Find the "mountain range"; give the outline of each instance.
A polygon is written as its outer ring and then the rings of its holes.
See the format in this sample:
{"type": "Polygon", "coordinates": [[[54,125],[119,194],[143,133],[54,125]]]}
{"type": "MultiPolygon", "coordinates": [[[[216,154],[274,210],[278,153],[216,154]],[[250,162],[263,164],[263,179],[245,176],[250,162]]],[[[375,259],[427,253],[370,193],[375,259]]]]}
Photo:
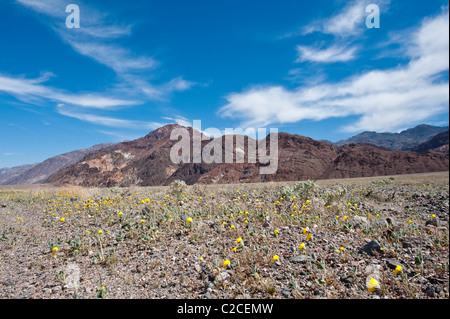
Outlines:
{"type": "Polygon", "coordinates": [[[418,145],[428,141],[438,134],[449,130],[448,126],[444,127],[440,127],[423,124],[412,128],[408,129],[398,133],[378,133],[370,131],[366,131],[361,133],[346,140],[343,140],[333,143],[336,146],[340,146],[353,143],[368,143],[394,150],[411,150],[418,145]]]}
{"type": "MultiPolygon", "coordinates": [[[[225,149],[225,137],[223,136],[212,141],[202,141],[202,149],[210,143],[218,143],[222,156],[222,163],[193,163],[193,154],[191,152],[189,162],[176,164],[170,160],[170,151],[177,141],[170,140],[170,134],[173,129],[182,127],[178,125],[168,125],[154,131],[142,138],[132,141],[120,143],[90,153],[81,161],[56,172],[46,182],[58,185],[78,185],[88,187],[108,187],[117,186],[124,187],[133,185],[146,186],[167,185],[176,179],[183,180],[188,184],[235,183],[341,178],[363,177],[443,171],[449,170],[449,153],[428,151],[424,153],[392,150],[367,143],[352,144],[340,146],[335,146],[327,142],[317,141],[307,137],[285,133],[278,133],[278,169],[276,174],[260,174],[260,168],[264,166],[258,156],[256,163],[248,163],[248,142],[252,141],[250,137],[244,136],[244,149],[236,149],[236,140],[233,145],[233,159],[240,153],[244,153],[244,163],[225,163],[224,157],[225,149]]],[[[186,128],[191,138],[190,148],[193,149],[192,140],[193,128],[186,128]]],[[[266,140],[266,148],[270,155],[270,134],[266,140]]]]}
{"type": "MultiPolygon", "coordinates": [[[[219,143],[222,153],[222,163],[193,163],[192,152],[188,163],[173,163],[170,158],[170,151],[177,141],[170,140],[172,129],[184,127],[174,124],[162,127],[139,139],[115,144],[99,144],[87,149],[79,150],[53,157],[41,163],[0,170],[0,185],[49,183],[57,185],[78,185],[88,187],[137,186],[148,186],[167,185],[176,179],[183,180],[188,184],[235,183],[341,178],[363,177],[445,171],[449,169],[448,138],[448,127],[440,128],[427,125],[423,125],[398,133],[381,133],[365,132],[347,140],[333,144],[325,141],[319,141],[295,134],[278,133],[278,169],[276,174],[260,174],[260,168],[266,166],[257,158],[256,163],[248,163],[248,142],[254,141],[249,137],[242,137],[245,141],[243,149],[236,148],[236,140],[233,145],[233,159],[240,153],[244,153],[244,163],[225,163],[225,136],[215,139],[211,143],[219,143]],[[370,138],[364,140],[364,135],[370,138]]],[[[207,139],[200,144],[203,150],[211,141],[207,139]]],[[[270,153],[270,134],[266,142],[266,150],[270,153]]],[[[192,141],[194,129],[186,128],[192,141]]]]}

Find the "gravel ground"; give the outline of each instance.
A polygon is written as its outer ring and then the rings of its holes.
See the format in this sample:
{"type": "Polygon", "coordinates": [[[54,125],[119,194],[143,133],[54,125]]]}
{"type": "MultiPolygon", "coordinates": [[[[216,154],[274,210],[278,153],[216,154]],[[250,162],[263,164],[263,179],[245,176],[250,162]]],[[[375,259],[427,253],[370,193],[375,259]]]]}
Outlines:
{"type": "Polygon", "coordinates": [[[318,186],[310,192],[276,184],[208,186],[137,188],[85,189],[80,188],[0,190],[0,299],[66,299],[77,298],[140,299],[151,298],[215,299],[232,298],[259,299],[281,298],[374,299],[438,299],[449,298],[449,255],[448,251],[449,183],[442,178],[422,180],[398,180],[394,179],[373,179],[369,182],[357,184],[350,180],[343,184],[338,181],[318,186]],[[378,283],[374,291],[369,291],[368,284],[373,277],[378,283]],[[342,192],[330,200],[332,191],[342,192]]]}

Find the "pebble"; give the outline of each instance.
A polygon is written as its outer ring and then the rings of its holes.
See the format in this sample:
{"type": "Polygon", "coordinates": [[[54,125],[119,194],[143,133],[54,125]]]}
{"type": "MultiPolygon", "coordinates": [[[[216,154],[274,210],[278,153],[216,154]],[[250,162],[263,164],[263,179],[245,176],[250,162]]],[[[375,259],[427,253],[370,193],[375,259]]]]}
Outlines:
{"type": "Polygon", "coordinates": [[[24,298],[32,292],[31,288],[30,290],[28,290],[24,291],[22,295],[21,294],[20,299],[23,299],[24,298]]]}
{"type": "Polygon", "coordinates": [[[216,278],[217,281],[222,282],[230,278],[230,275],[226,272],[221,272],[216,278]]]}
{"type": "Polygon", "coordinates": [[[54,294],[61,291],[62,289],[62,287],[60,286],[56,286],[52,288],[52,293],[54,294]]]}
{"type": "Polygon", "coordinates": [[[310,261],[314,260],[310,257],[306,255],[300,255],[293,257],[289,258],[289,260],[293,263],[307,263],[305,262],[310,261]]]}
{"type": "Polygon", "coordinates": [[[343,283],[350,284],[354,283],[354,276],[353,276],[349,275],[351,276],[341,277],[340,279],[343,283]]]}
{"type": "Polygon", "coordinates": [[[424,292],[426,293],[428,297],[433,298],[435,295],[435,291],[433,287],[431,286],[430,286],[426,288],[424,292]]]}
{"type": "Polygon", "coordinates": [[[401,266],[403,270],[404,268],[404,266],[402,264],[395,260],[391,259],[387,259],[386,261],[386,265],[391,269],[395,269],[397,266],[401,266]]]}
{"type": "Polygon", "coordinates": [[[377,240],[373,240],[371,241],[359,249],[359,253],[365,252],[366,253],[370,256],[374,256],[374,252],[382,253],[380,244],[379,244],[377,240]]]}
{"type": "Polygon", "coordinates": [[[426,221],[425,226],[431,226],[438,227],[438,222],[436,218],[434,219],[433,219],[426,221]]]}

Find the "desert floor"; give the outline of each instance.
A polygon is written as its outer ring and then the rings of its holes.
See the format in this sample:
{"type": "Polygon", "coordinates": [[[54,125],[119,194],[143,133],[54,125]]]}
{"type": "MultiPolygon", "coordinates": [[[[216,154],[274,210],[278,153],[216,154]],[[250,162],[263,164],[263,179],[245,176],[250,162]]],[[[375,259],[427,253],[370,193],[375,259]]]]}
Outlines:
{"type": "Polygon", "coordinates": [[[419,298],[443,299],[449,297],[449,172],[391,176],[352,179],[256,184],[185,186],[177,183],[169,187],[93,188],[69,187],[60,188],[49,185],[0,187],[0,298],[70,299],[75,298],[141,299],[146,298],[220,299],[225,298],[268,299],[275,298],[382,299],[419,298]]]}

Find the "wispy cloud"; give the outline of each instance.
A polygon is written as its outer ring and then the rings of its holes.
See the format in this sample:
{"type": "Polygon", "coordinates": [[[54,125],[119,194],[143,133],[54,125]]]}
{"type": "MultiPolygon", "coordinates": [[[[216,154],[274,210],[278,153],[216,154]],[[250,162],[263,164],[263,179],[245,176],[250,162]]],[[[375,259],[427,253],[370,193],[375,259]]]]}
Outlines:
{"type": "Polygon", "coordinates": [[[81,25],[79,29],[67,29],[65,23],[67,15],[64,8],[71,2],[64,0],[15,0],[20,4],[36,13],[36,16],[57,33],[63,41],[79,54],[90,58],[114,71],[117,76],[112,87],[105,93],[89,92],[77,93],[48,86],[46,82],[55,75],[49,72],[36,79],[29,79],[22,77],[16,77],[0,74],[0,92],[6,92],[25,102],[35,104],[51,101],[59,104],[56,111],[60,114],[97,125],[112,127],[154,129],[160,127],[162,123],[134,121],[87,113],[85,109],[109,110],[143,104],[149,101],[165,101],[171,93],[188,90],[197,83],[186,80],[179,76],[163,83],[150,83],[149,78],[156,78],[154,73],[161,64],[152,57],[146,54],[142,54],[120,44],[121,38],[131,36],[133,23],[120,23],[110,14],[96,9],[84,2],[76,1],[80,8],[81,20],[81,25]]]}
{"type": "Polygon", "coordinates": [[[150,70],[156,67],[159,64],[153,58],[144,56],[133,56],[130,51],[115,45],[92,42],[82,42],[75,40],[67,39],[68,43],[78,52],[83,55],[88,56],[101,64],[105,65],[113,70],[118,74],[121,74],[130,72],[150,70]]]}
{"type": "MultiPolygon", "coordinates": [[[[355,0],[350,2],[343,8],[333,14],[328,18],[316,20],[307,25],[302,28],[302,34],[304,35],[316,32],[322,32],[320,33],[331,34],[340,37],[346,37],[358,35],[362,33],[366,27],[365,24],[365,18],[367,14],[365,11],[366,7],[374,1],[368,0],[355,0]]],[[[376,3],[383,12],[387,11],[391,0],[381,0],[376,2],[376,3]]]]}
{"type": "Polygon", "coordinates": [[[128,106],[140,104],[140,101],[132,100],[128,100],[116,98],[94,93],[82,94],[77,94],[69,93],[59,89],[44,85],[45,80],[45,76],[36,79],[16,78],[0,74],[0,91],[6,92],[14,96],[23,101],[30,102],[51,101],[75,105],[86,108],[109,109],[121,106],[128,106]]]}
{"type": "Polygon", "coordinates": [[[21,154],[19,153],[13,153],[9,152],[5,152],[1,154],[4,156],[16,156],[21,154]]]}
{"type": "Polygon", "coordinates": [[[117,128],[127,128],[138,129],[153,130],[164,125],[157,122],[147,122],[141,121],[127,120],[97,115],[79,112],[70,110],[63,105],[59,105],[57,108],[58,113],[62,115],[78,119],[79,120],[99,125],[117,128]]]}
{"type": "Polygon", "coordinates": [[[353,124],[340,128],[348,132],[355,132],[363,130],[386,131],[394,131],[403,127],[422,122],[448,110],[449,96],[449,83],[443,73],[449,71],[449,15],[447,7],[442,14],[427,19],[411,33],[407,32],[403,34],[401,45],[405,46],[409,63],[394,68],[383,70],[376,70],[353,76],[336,83],[323,83],[312,86],[303,86],[293,90],[278,86],[264,86],[254,87],[241,93],[234,93],[227,96],[228,103],[218,111],[220,116],[240,119],[244,127],[254,127],[274,124],[293,123],[307,119],[316,120],[354,116],[359,117],[353,124]]]}
{"type": "Polygon", "coordinates": [[[120,38],[131,35],[133,24],[117,24],[115,19],[107,13],[98,10],[84,3],[77,2],[81,12],[81,25],[79,29],[67,29],[65,25],[66,14],[64,9],[69,2],[62,0],[15,0],[19,3],[33,10],[41,15],[49,26],[69,45],[77,52],[111,69],[115,72],[120,83],[115,85],[115,90],[123,94],[131,92],[135,95],[139,93],[142,98],[153,100],[163,100],[170,92],[186,90],[196,84],[177,77],[166,83],[157,85],[148,82],[149,73],[157,69],[160,63],[151,56],[139,53],[120,45],[120,38]],[[49,17],[54,19],[45,19],[49,17]]]}
{"type": "Polygon", "coordinates": [[[296,48],[298,53],[298,57],[296,62],[303,62],[308,61],[325,63],[342,62],[348,61],[354,59],[357,48],[353,47],[348,48],[343,46],[334,45],[325,49],[311,47],[298,45],[296,48]]]}
{"type": "Polygon", "coordinates": [[[187,121],[189,120],[183,117],[179,116],[175,118],[169,117],[163,117],[163,119],[171,121],[176,123],[182,126],[189,127],[193,126],[192,125],[191,122],[187,121]]]}

